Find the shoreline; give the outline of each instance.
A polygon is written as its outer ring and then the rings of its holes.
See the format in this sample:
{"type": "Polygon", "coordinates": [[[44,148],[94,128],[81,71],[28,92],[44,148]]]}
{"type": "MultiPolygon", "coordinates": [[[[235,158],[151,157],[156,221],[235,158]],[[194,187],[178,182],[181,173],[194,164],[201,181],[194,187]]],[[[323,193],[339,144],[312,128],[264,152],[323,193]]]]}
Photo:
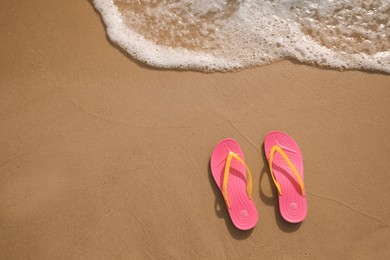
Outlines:
{"type": "Polygon", "coordinates": [[[323,69],[290,61],[284,61],[231,73],[205,73],[154,69],[134,60],[107,39],[101,17],[94,11],[91,1],[62,2],[37,0],[33,3],[4,2],[0,4],[4,26],[0,66],[0,147],[0,233],[0,250],[5,259],[79,259],[188,258],[213,259],[238,257],[281,259],[321,258],[324,254],[336,258],[389,258],[390,252],[386,242],[390,240],[388,203],[390,196],[388,185],[390,126],[390,74],[323,69]],[[262,145],[266,134],[272,130],[280,130],[289,134],[297,141],[303,154],[309,215],[301,225],[290,225],[280,218],[275,188],[269,175],[262,145]],[[222,197],[211,176],[209,162],[214,145],[225,137],[235,138],[240,144],[253,176],[253,199],[259,214],[258,224],[252,231],[244,232],[236,230],[231,222],[222,197]]]}

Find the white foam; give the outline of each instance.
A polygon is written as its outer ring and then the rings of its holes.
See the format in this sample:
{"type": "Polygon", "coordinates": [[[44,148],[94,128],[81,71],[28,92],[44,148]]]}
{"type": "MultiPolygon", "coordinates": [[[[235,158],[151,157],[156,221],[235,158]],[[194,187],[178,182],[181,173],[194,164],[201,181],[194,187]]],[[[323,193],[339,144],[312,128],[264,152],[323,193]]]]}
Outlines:
{"type": "Polygon", "coordinates": [[[285,58],[292,58],[303,62],[338,68],[375,70],[390,73],[390,0],[220,0],[116,0],[112,1],[102,0],[94,0],[94,4],[102,15],[110,38],[134,57],[150,65],[165,68],[175,68],[205,70],[231,70],[265,64],[285,58]]]}

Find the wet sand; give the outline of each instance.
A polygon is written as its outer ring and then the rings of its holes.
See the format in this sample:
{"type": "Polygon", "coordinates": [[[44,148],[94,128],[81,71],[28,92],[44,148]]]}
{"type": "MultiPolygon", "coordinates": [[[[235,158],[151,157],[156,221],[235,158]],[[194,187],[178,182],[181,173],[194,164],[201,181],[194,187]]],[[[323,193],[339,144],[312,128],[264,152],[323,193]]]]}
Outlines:
{"type": "Polygon", "coordinates": [[[38,1],[4,1],[0,3],[1,38],[0,61],[0,250],[3,259],[237,259],[245,256],[251,259],[316,259],[325,258],[346,259],[389,258],[390,182],[390,75],[364,72],[327,70],[286,61],[233,73],[204,73],[153,69],[132,59],[107,39],[102,21],[89,1],[38,1]],[[308,216],[302,224],[294,225],[284,222],[278,212],[277,195],[268,172],[262,146],[265,135],[273,129],[289,133],[299,144],[305,160],[305,180],[308,204],[308,216]],[[259,213],[259,222],[253,231],[235,230],[230,220],[221,195],[210,174],[209,161],[213,146],[224,137],[234,137],[240,144],[253,174],[253,198],[259,213]]]}

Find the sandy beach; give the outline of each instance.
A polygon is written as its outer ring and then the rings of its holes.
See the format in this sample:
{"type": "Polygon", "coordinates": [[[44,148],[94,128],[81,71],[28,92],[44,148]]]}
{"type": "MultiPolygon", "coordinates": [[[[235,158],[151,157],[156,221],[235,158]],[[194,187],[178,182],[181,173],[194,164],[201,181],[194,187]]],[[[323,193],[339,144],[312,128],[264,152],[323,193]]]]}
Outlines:
{"type": "Polygon", "coordinates": [[[243,259],[390,259],[390,159],[390,75],[358,71],[340,71],[315,67],[287,61],[231,73],[206,73],[155,69],[136,61],[116,46],[106,37],[104,24],[90,1],[1,1],[0,6],[1,35],[0,54],[0,259],[243,259]],[[239,231],[232,225],[221,194],[211,175],[209,161],[215,143],[226,137],[233,137],[240,143],[253,176],[253,198],[259,214],[258,225],[252,231],[239,231]],[[266,134],[273,130],[281,130],[291,135],[299,144],[304,157],[308,210],[307,218],[300,224],[289,224],[280,217],[276,190],[272,182],[262,146],[266,134]]]}

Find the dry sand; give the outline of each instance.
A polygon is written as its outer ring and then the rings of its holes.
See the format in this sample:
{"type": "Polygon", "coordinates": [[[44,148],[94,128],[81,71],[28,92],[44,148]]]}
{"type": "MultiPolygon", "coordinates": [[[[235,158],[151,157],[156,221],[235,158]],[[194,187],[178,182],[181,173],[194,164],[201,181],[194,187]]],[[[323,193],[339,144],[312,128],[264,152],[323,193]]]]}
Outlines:
{"type": "Polygon", "coordinates": [[[106,36],[103,23],[89,1],[0,1],[1,42],[0,58],[0,259],[224,259],[272,259],[318,259],[323,258],[346,259],[390,259],[390,159],[390,75],[352,71],[344,72],[316,68],[287,61],[234,73],[212,73],[165,71],[147,67],[134,60],[110,43],[106,36]],[[267,172],[262,145],[264,137],[270,130],[281,130],[290,134],[299,143],[305,159],[305,179],[308,203],[308,216],[301,225],[286,224],[279,216],[275,189],[267,172]],[[238,231],[232,226],[222,198],[210,174],[209,159],[214,145],[225,136],[238,139],[254,177],[254,200],[259,213],[259,222],[253,231],[238,231]]]}

